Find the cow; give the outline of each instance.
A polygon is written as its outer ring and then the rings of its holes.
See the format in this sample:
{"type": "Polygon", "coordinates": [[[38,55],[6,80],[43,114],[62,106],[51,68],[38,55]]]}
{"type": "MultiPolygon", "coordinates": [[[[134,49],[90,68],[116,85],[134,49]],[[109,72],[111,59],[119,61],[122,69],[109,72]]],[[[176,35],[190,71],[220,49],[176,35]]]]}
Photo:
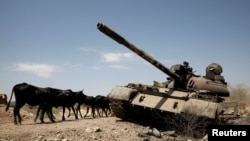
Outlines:
{"type": "Polygon", "coordinates": [[[95,96],[91,96],[83,95],[85,96],[81,99],[79,99],[78,104],[76,110],[77,115],[79,113],[82,119],[83,117],[81,113],[81,111],[80,109],[82,104],[86,105],[87,109],[86,114],[85,112],[84,118],[86,118],[90,110],[91,107],[91,112],[92,118],[95,118],[96,116],[95,111],[97,111],[97,115],[98,113],[99,117],[103,117],[103,113],[104,113],[107,118],[110,113],[111,115],[111,109],[109,103],[109,98],[105,96],[98,95],[94,97],[95,96]],[[102,113],[100,113],[100,109],[101,111],[102,113]]]}
{"type": "Polygon", "coordinates": [[[47,97],[49,97],[49,90],[44,88],[42,88],[27,84],[28,83],[19,83],[21,84],[17,84],[13,87],[10,99],[8,104],[6,107],[6,111],[8,110],[13,94],[15,94],[16,101],[15,104],[13,112],[14,114],[14,124],[21,124],[22,119],[20,115],[20,108],[22,108],[26,103],[33,106],[40,105],[44,105],[47,100],[47,97]],[[17,120],[18,117],[18,122],[17,120]]]}
{"type": "MultiPolygon", "coordinates": [[[[62,103],[68,103],[68,99],[72,96],[70,90],[62,90],[48,87],[44,88],[43,88],[28,84],[24,82],[25,83],[21,83],[17,84],[13,87],[10,99],[6,107],[6,111],[8,110],[13,94],[15,94],[16,101],[13,112],[14,114],[14,124],[21,124],[22,119],[20,115],[20,109],[26,104],[28,104],[32,106],[42,106],[43,108],[40,118],[41,122],[43,122],[43,117],[46,110],[49,111],[54,106],[61,106],[62,103]]],[[[50,120],[53,121],[53,117],[49,116],[50,120]]]]}
{"type": "Polygon", "coordinates": [[[61,94],[57,95],[56,100],[57,101],[55,101],[51,104],[49,105],[52,106],[47,108],[51,109],[48,111],[52,111],[52,107],[57,107],[62,106],[63,108],[62,120],[65,120],[65,115],[64,117],[65,111],[66,106],[69,110],[71,108],[73,111],[75,115],[75,118],[78,119],[77,115],[75,111],[74,106],[76,103],[76,102],[81,95],[81,92],[74,92],[71,90],[64,90],[61,94]]]}
{"type": "Polygon", "coordinates": [[[65,120],[65,108],[68,108],[69,112],[68,118],[70,115],[70,109],[72,109],[74,113],[75,117],[75,119],[78,119],[77,113],[76,112],[74,106],[79,100],[80,98],[81,100],[84,96],[83,92],[81,91],[74,92],[70,90],[64,90],[62,94],[61,92],[62,95],[58,95],[58,98],[57,96],[56,101],[51,104],[50,103],[50,107],[46,105],[45,107],[43,106],[39,106],[35,120],[36,120],[39,114],[39,111],[42,110],[40,114],[40,119],[43,123],[43,118],[45,111],[50,119],[52,119],[52,123],[53,122],[56,122],[53,119],[55,119],[52,112],[52,106],[58,108],[56,107],[62,106],[63,108],[62,120],[65,120]],[[66,98],[65,96],[64,94],[66,94],[66,98]]]}
{"type": "Polygon", "coordinates": [[[81,105],[83,104],[87,106],[87,111],[85,115],[84,114],[84,118],[86,118],[88,113],[89,113],[89,109],[91,108],[92,117],[95,118],[95,98],[94,96],[90,96],[83,94],[83,97],[79,98],[77,104],[76,110],[77,116],[79,112],[80,115],[82,119],[83,117],[81,113],[81,105]]]}
{"type": "MultiPolygon", "coordinates": [[[[40,119],[41,123],[44,123],[44,117],[45,111],[46,113],[49,118],[51,122],[55,122],[56,118],[53,113],[52,110],[53,107],[44,106],[40,105],[38,108],[35,119],[34,120],[35,123],[37,119],[40,114],[40,119]]],[[[63,108],[62,120],[64,121],[65,119],[64,112],[65,114],[65,108],[67,108],[69,112],[68,116],[66,117],[70,117],[70,113],[72,108],[74,112],[74,109],[75,111],[74,107],[68,107],[62,106],[63,108]]],[[[74,113],[76,119],[78,119],[78,117],[76,113],[76,110],[74,113]]],[[[59,106],[53,106],[56,108],[59,106]]]]}
{"type": "Polygon", "coordinates": [[[7,95],[5,94],[0,94],[0,104],[8,105],[7,104],[7,95]]]}
{"type": "Polygon", "coordinates": [[[40,119],[41,123],[44,123],[44,117],[45,111],[47,115],[51,122],[55,122],[56,118],[53,114],[52,109],[53,108],[50,109],[47,107],[43,105],[40,105],[37,110],[36,116],[34,120],[35,123],[37,119],[40,114],[40,119]]]}
{"type": "Polygon", "coordinates": [[[95,97],[93,96],[86,96],[84,100],[84,104],[87,106],[87,110],[85,115],[84,116],[85,119],[88,113],[90,108],[91,108],[92,117],[95,118],[96,117],[95,114],[95,106],[96,108],[95,103],[95,97]]]}
{"type": "Polygon", "coordinates": [[[103,117],[103,112],[107,118],[108,116],[111,112],[110,103],[109,105],[110,101],[109,103],[109,98],[105,96],[99,95],[98,94],[95,98],[95,102],[96,110],[99,116],[99,117],[103,117]],[[102,115],[100,112],[101,109],[102,115]]]}

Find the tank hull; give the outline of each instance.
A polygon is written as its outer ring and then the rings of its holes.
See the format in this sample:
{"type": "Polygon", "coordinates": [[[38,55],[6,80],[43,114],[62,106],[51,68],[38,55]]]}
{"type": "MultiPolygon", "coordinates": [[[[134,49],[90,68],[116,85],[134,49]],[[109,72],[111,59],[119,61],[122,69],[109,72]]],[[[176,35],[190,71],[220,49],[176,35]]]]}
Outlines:
{"type": "MultiPolygon", "coordinates": [[[[196,92],[178,90],[166,88],[156,88],[147,85],[139,84],[141,88],[140,89],[132,88],[128,86],[117,86],[112,89],[108,96],[111,101],[111,107],[117,117],[123,119],[131,118],[135,118],[134,115],[139,115],[137,116],[143,115],[144,112],[141,110],[150,110],[154,111],[155,110],[159,112],[164,113],[179,115],[184,114],[190,114],[194,115],[198,117],[210,119],[214,120],[221,119],[231,119],[237,117],[237,103],[228,103],[218,102],[215,100],[208,100],[204,98],[200,98],[196,92]],[[226,111],[230,108],[230,112],[226,111]],[[153,89],[147,89],[149,88],[155,88],[153,89]],[[134,108],[137,107],[137,110],[134,108]]],[[[138,85],[137,83],[133,86],[138,85]]]]}

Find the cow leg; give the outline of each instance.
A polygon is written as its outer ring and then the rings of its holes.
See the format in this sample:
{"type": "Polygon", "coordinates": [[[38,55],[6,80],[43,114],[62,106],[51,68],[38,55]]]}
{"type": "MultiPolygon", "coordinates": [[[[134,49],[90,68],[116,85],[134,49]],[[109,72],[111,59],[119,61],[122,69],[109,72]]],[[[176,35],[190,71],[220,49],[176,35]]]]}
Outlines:
{"type": "Polygon", "coordinates": [[[78,118],[75,108],[74,110],[74,106],[71,106],[72,109],[75,115],[75,119],[79,119],[78,118]]]}
{"type": "Polygon", "coordinates": [[[87,107],[87,110],[85,115],[84,116],[85,119],[89,111],[89,107],[87,107]]]}
{"type": "Polygon", "coordinates": [[[102,112],[101,116],[103,117],[103,113],[104,114],[107,116],[106,112],[105,107],[101,107],[101,114],[102,112]]]}
{"type": "Polygon", "coordinates": [[[51,118],[54,123],[56,119],[56,118],[53,113],[52,110],[53,112],[53,107],[50,107],[49,112],[51,118]]]}
{"type": "Polygon", "coordinates": [[[67,108],[69,112],[67,117],[69,118],[71,114],[71,110],[70,107],[67,107],[67,108]]]}
{"type": "Polygon", "coordinates": [[[42,109],[42,111],[40,117],[41,123],[44,123],[44,119],[45,111],[47,115],[50,120],[54,120],[51,118],[51,110],[50,112],[51,108],[52,107],[48,107],[47,105],[44,105],[42,109]]]}
{"type": "Polygon", "coordinates": [[[19,111],[19,108],[16,107],[16,105],[13,111],[14,115],[14,124],[18,124],[17,119],[17,115],[19,119],[19,113],[18,115],[19,111]]]}
{"type": "Polygon", "coordinates": [[[93,106],[91,106],[92,110],[92,115],[94,119],[95,117],[95,107],[93,106]]]}
{"type": "Polygon", "coordinates": [[[55,122],[54,119],[54,117],[52,111],[52,107],[51,106],[43,105],[44,106],[40,106],[42,107],[41,110],[40,115],[40,119],[41,123],[44,123],[44,119],[45,111],[47,115],[51,122],[55,122]]]}
{"type": "Polygon", "coordinates": [[[21,124],[22,120],[19,110],[20,112],[20,109],[19,109],[18,108],[18,113],[17,113],[20,126],[22,123],[21,124]]]}
{"type": "Polygon", "coordinates": [[[39,113],[41,110],[42,106],[40,105],[38,108],[35,119],[34,120],[35,123],[39,115],[39,113]]]}
{"type": "Polygon", "coordinates": [[[104,107],[102,107],[102,115],[104,113],[106,117],[108,117],[106,108],[104,107]]]}
{"type": "Polygon", "coordinates": [[[48,107],[46,110],[47,116],[49,117],[50,121],[54,123],[56,118],[54,116],[52,111],[53,107],[48,107]]]}
{"type": "Polygon", "coordinates": [[[16,102],[16,104],[13,111],[14,113],[14,124],[18,124],[19,123],[21,126],[22,119],[20,113],[20,108],[26,103],[22,103],[22,104],[16,102]],[[17,120],[16,118],[18,118],[18,122],[17,120]]]}
{"type": "Polygon", "coordinates": [[[40,115],[40,119],[41,123],[44,123],[44,115],[46,111],[47,110],[45,106],[40,106],[42,107],[40,115]]]}
{"type": "Polygon", "coordinates": [[[78,104],[75,109],[75,111],[78,117],[78,105],[80,104],[78,104]]]}
{"type": "Polygon", "coordinates": [[[97,112],[100,118],[101,117],[102,117],[100,113],[100,108],[97,108],[97,112]]]}
{"type": "Polygon", "coordinates": [[[63,122],[65,119],[64,115],[65,111],[65,106],[63,106],[63,111],[62,118],[63,122]]]}
{"type": "Polygon", "coordinates": [[[78,104],[77,107],[76,111],[78,116],[78,111],[80,114],[81,118],[83,118],[82,114],[81,113],[81,104],[78,104]]]}

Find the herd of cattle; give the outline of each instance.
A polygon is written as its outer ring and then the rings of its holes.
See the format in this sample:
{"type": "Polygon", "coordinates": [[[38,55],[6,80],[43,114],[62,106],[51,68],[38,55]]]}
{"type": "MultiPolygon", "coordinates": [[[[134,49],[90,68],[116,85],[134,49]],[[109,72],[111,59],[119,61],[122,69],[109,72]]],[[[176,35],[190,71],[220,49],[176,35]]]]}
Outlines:
{"type": "Polygon", "coordinates": [[[83,91],[73,91],[69,89],[64,90],[48,87],[45,88],[39,87],[25,83],[21,83],[15,85],[12,90],[11,96],[9,101],[7,104],[7,94],[0,94],[0,104],[6,104],[6,111],[8,110],[14,93],[15,97],[15,105],[13,110],[14,118],[14,124],[21,124],[22,119],[20,113],[20,109],[26,104],[33,106],[38,106],[36,115],[35,122],[39,116],[41,123],[44,123],[44,117],[45,113],[46,113],[51,122],[55,122],[55,118],[52,111],[52,107],[62,107],[63,111],[62,116],[62,120],[65,120],[65,108],[69,109],[69,117],[72,109],[77,120],[80,113],[81,118],[85,118],[90,110],[91,108],[91,114],[95,119],[96,115],[96,111],[101,118],[105,114],[106,118],[111,112],[111,111],[108,97],[99,95],[94,97],[95,96],[89,96],[84,94],[83,91]],[[82,117],[81,110],[81,105],[84,104],[87,106],[87,110],[86,114],[82,117]]]}

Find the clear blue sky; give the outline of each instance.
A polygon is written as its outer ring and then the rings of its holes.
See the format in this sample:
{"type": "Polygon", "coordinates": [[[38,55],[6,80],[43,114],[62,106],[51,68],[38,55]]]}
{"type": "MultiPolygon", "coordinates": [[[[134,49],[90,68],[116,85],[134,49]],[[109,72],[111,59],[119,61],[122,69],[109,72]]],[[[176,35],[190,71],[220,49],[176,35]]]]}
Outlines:
{"type": "Polygon", "coordinates": [[[161,0],[155,1],[151,0],[137,1],[128,0],[124,1],[112,0],[101,1],[99,0],[44,0],[40,1],[28,0],[0,0],[0,93],[7,93],[9,97],[14,84],[25,82],[41,87],[53,87],[63,89],[71,89],[75,91],[82,90],[88,95],[107,95],[110,90],[115,86],[120,85],[125,85],[130,82],[139,82],[147,84],[153,84],[154,79],[161,82],[165,81],[167,76],[159,70],[148,63],[123,46],[114,41],[99,31],[96,27],[97,22],[102,22],[114,30],[135,45],[148,53],[168,67],[175,64],[179,64],[185,61],[189,62],[196,74],[205,75],[205,69],[208,64],[215,62],[221,64],[223,68],[223,75],[230,86],[234,86],[240,84],[250,85],[250,55],[250,1],[248,0],[174,0],[161,0]]]}

